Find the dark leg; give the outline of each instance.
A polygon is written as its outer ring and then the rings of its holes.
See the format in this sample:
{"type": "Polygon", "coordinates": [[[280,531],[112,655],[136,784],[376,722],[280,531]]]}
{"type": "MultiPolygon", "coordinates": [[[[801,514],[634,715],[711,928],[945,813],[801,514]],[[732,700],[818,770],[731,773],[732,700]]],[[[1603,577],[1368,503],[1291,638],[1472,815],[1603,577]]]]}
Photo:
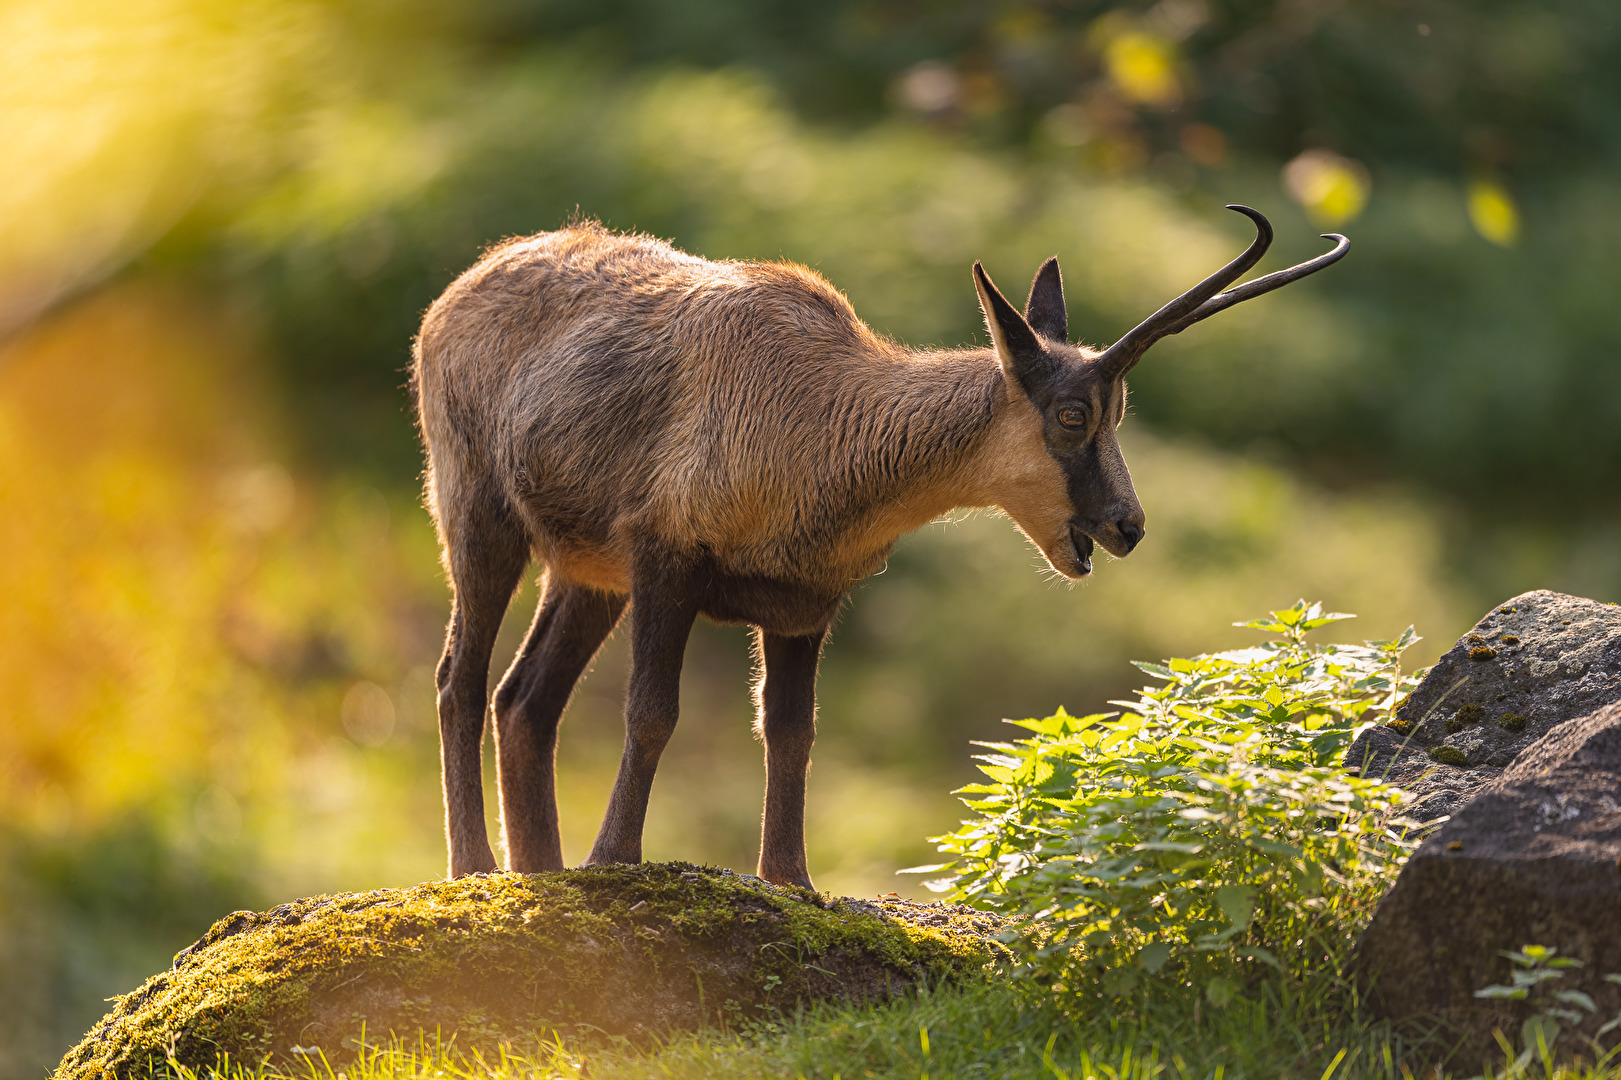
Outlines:
{"type": "Polygon", "coordinates": [[[497,631],[528,559],[527,544],[508,519],[466,521],[447,538],[447,553],[455,595],[444,654],[437,670],[439,724],[450,877],[495,870],[496,865],[485,828],[481,759],[490,657],[497,631]]]}
{"type": "Polygon", "coordinates": [[[566,583],[550,583],[520,652],[495,693],[495,722],[503,836],[509,869],[527,873],[563,869],[555,791],[555,750],[559,723],[575,685],[622,614],[627,599],[566,583]]]}
{"type": "Polygon", "coordinates": [[[632,666],[626,704],[626,734],[622,760],[607,810],[587,864],[640,863],[642,834],[650,791],[659,758],[677,723],[679,704],[679,681],[685,646],[698,610],[695,593],[683,582],[660,581],[656,587],[635,587],[632,598],[632,666]]]}
{"type": "Polygon", "coordinates": [[[815,732],[815,683],[820,649],[825,635],[821,633],[799,637],[784,637],[760,631],[756,633],[763,671],[757,691],[758,728],[765,742],[767,781],[758,874],[768,882],[813,887],[807,868],[804,823],[806,779],[815,732]]]}

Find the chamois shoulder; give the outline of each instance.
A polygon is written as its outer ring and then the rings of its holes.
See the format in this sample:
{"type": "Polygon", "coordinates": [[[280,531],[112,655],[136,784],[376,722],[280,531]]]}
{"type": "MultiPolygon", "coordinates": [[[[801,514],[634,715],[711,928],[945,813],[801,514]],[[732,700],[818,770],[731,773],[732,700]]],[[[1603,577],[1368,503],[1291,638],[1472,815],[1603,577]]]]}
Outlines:
{"type": "Polygon", "coordinates": [[[835,360],[852,358],[875,359],[898,352],[896,345],[878,336],[859,318],[845,296],[812,269],[791,262],[724,262],[705,264],[714,269],[693,285],[691,313],[698,318],[717,318],[763,355],[783,350],[791,354],[835,360]]]}

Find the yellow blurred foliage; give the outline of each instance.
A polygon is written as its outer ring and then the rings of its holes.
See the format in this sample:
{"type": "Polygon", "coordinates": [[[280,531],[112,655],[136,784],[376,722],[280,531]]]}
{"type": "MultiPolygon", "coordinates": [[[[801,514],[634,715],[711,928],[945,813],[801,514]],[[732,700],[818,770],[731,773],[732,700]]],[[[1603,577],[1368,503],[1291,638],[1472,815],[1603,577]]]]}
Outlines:
{"type": "Polygon", "coordinates": [[[124,804],[168,770],[182,777],[199,767],[211,741],[201,724],[203,711],[182,706],[222,692],[215,618],[237,568],[210,499],[207,475],[243,453],[235,431],[209,423],[225,406],[226,384],[206,375],[207,333],[176,334],[164,304],[140,305],[113,299],[14,344],[0,359],[0,497],[11,511],[0,518],[0,595],[4,596],[8,647],[0,652],[0,757],[0,798],[13,813],[44,787],[63,792],[78,812],[98,817],[124,804]]]}
{"type": "Polygon", "coordinates": [[[1478,234],[1493,244],[1504,247],[1513,247],[1517,242],[1520,229],[1520,216],[1514,200],[1505,188],[1492,180],[1478,179],[1469,184],[1467,195],[1468,217],[1478,234]]]}
{"type": "MultiPolygon", "coordinates": [[[[274,457],[274,416],[239,327],[184,298],[147,288],[123,288],[66,311],[0,351],[0,501],[0,617],[7,642],[0,663],[0,819],[50,830],[91,827],[134,808],[162,808],[217,841],[245,830],[305,845],[329,825],[343,835],[399,828],[387,820],[323,820],[323,811],[362,796],[368,781],[349,764],[393,733],[392,703],[373,685],[360,711],[343,709],[358,674],[395,686],[402,676],[402,658],[432,651],[439,614],[414,607],[437,593],[432,541],[422,522],[391,530],[375,492],[297,482],[274,457]]],[[[409,859],[428,854],[412,877],[437,863],[435,829],[428,823],[420,843],[377,845],[409,859]]],[[[335,842],[310,864],[320,879],[358,848],[335,842]]],[[[391,746],[408,775],[422,770],[414,748],[391,746]]],[[[432,727],[419,706],[412,720],[419,733],[432,727]]],[[[423,787],[430,815],[437,793],[429,780],[423,787]]]]}
{"type": "Polygon", "coordinates": [[[1176,73],[1176,51],[1173,43],[1155,34],[1141,30],[1128,30],[1112,36],[1103,49],[1105,66],[1111,80],[1124,97],[1136,103],[1161,107],[1172,106],[1181,100],[1182,92],[1176,73]]]}
{"type": "Polygon", "coordinates": [[[1322,227],[1335,227],[1353,220],[1363,211],[1370,193],[1371,183],[1366,168],[1357,162],[1326,150],[1315,149],[1303,152],[1285,166],[1282,173],[1284,188],[1306,210],[1312,221],[1322,227]]]}

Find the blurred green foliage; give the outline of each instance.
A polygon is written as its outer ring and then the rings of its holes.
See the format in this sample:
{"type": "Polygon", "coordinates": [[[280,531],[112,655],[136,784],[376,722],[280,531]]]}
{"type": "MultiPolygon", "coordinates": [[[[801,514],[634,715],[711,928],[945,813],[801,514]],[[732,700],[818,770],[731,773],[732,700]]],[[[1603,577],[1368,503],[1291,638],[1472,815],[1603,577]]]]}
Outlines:
{"type": "Polygon", "coordinates": [[[926,101],[930,111],[987,139],[1018,143],[1035,138],[1054,108],[1078,103],[1091,128],[1144,140],[1143,155],[1184,150],[1180,127],[1192,121],[1213,125],[1238,154],[1282,162],[1311,145],[1324,145],[1376,165],[1455,176],[1475,169],[1505,170],[1526,184],[1550,181],[1575,169],[1613,167],[1621,148],[1621,25],[1604,0],[1517,1],[1395,0],[1299,4],[1276,0],[1143,0],[1134,3],[1033,0],[983,4],[952,0],[853,0],[813,5],[733,0],[664,4],[648,0],[495,0],[466,10],[465,32],[488,55],[509,55],[534,42],[568,41],[626,70],[659,63],[765,71],[799,112],[848,124],[871,121],[907,99],[902,77],[921,63],[934,63],[955,77],[926,101]],[[1152,75],[1131,82],[1130,56],[1109,47],[1128,31],[1138,35],[1138,71],[1157,53],[1170,67],[1168,97],[1139,94],[1152,75]]]}
{"type": "Polygon", "coordinates": [[[176,844],[168,826],[144,814],[134,816],[85,833],[50,834],[6,828],[0,835],[0,1006],[7,1020],[0,1050],[6,1077],[37,1076],[82,1036],[86,1023],[106,1010],[107,992],[136,986],[153,972],[167,968],[177,947],[198,938],[223,911],[263,905],[266,895],[244,876],[241,854],[215,845],[176,844]]]}
{"type": "MultiPolygon", "coordinates": [[[[1142,419],[1243,450],[1262,440],[1334,484],[1395,480],[1425,485],[1479,525],[1538,515],[1552,496],[1569,501],[1562,518],[1613,520],[1614,502],[1584,495],[1621,486],[1621,324],[1610,302],[1621,223],[1613,165],[1621,129],[1621,33],[1607,4],[1437,3],[1296,6],[1165,0],[1155,5],[497,3],[424,18],[444,36],[433,49],[417,41],[412,80],[381,64],[411,20],[394,13],[380,45],[367,43],[380,16],[365,5],[342,8],[359,64],[346,137],[434,145],[435,164],[379,158],[370,196],[322,207],[323,229],[267,238],[247,257],[214,216],[174,232],[154,257],[214,268],[198,250],[226,250],[232,280],[281,333],[290,385],[323,379],[345,407],[308,417],[313,439],[339,455],[405,460],[410,440],[334,421],[361,403],[393,403],[416,314],[488,241],[553,225],[575,211],[668,237],[710,256],[787,257],[818,263],[879,328],[905,337],[965,341],[978,326],[962,266],[1016,249],[1020,261],[1053,252],[1110,276],[1158,247],[1140,222],[1104,238],[1066,227],[1102,179],[1165,192],[1181,217],[1241,235],[1216,209],[1227,200],[1255,201],[1280,221],[1286,257],[1315,251],[1282,195],[1278,169],[1310,150],[1349,163],[1348,183],[1368,186],[1352,259],[1308,287],[1337,317],[1312,321],[1338,360],[1325,366],[1310,331],[1280,319],[1275,339],[1172,342],[1136,377],[1142,419]],[[892,232],[848,245],[912,194],[893,168],[910,159],[979,229],[948,249],[921,253],[892,232]],[[754,116],[689,98],[674,117],[647,114],[670,88],[659,72],[698,68],[742,71],[712,93],[751,100],[754,116]],[[877,268],[916,274],[918,261],[942,263],[928,278],[927,316],[891,299],[877,268]],[[717,175],[683,170],[710,164],[694,144],[636,138],[635,117],[680,126],[728,161],[717,175]],[[1161,57],[1168,98],[1130,89],[1161,57]],[[1109,59],[1121,35],[1137,35],[1137,69],[1109,59]],[[826,150],[853,138],[862,158],[827,161],[826,150]],[[1047,195],[1057,176],[1081,206],[1047,195]],[[929,156],[960,159],[963,170],[922,164],[929,156]],[[1483,227],[1493,205],[1512,220],[1483,227]],[[432,172],[414,187],[400,168],[432,172]]],[[[1089,282],[1069,290],[1087,338],[1110,340],[1152,308],[1149,292],[1110,296],[1089,282]]],[[[291,185],[323,169],[321,158],[306,158],[291,185]]]]}

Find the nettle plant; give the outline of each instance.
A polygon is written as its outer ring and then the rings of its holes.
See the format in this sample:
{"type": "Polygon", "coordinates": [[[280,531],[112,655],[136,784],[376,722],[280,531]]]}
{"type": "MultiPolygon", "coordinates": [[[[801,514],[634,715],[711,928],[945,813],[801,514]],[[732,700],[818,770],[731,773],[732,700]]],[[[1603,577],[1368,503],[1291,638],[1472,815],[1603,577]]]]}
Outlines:
{"type": "Polygon", "coordinates": [[[1418,680],[1400,669],[1400,655],[1418,639],[1411,628],[1394,640],[1353,645],[1308,643],[1307,632],[1348,617],[1303,601],[1268,618],[1238,625],[1275,635],[1254,648],[1137,666],[1159,681],[1115,713],[1010,721],[1033,735],[1010,743],[985,743],[980,768],[991,781],[959,789],[964,803],[978,815],[935,843],[952,861],[915,870],[949,872],[929,886],[1013,918],[1008,937],[1025,969],[1068,988],[1126,993],[1148,977],[1195,984],[1219,1008],[1265,967],[1297,977],[1336,959],[1352,925],[1364,919],[1412,850],[1399,812],[1404,793],[1375,779],[1350,775],[1338,762],[1357,732],[1392,710],[1418,680]]]}
{"type": "MultiPolygon", "coordinates": [[[[1580,1026],[1598,1008],[1593,998],[1584,991],[1558,985],[1566,970],[1583,966],[1580,960],[1559,955],[1556,948],[1529,943],[1517,951],[1499,952],[1511,965],[1511,983],[1488,986],[1474,992],[1476,998],[1529,1002],[1535,1011],[1524,1020],[1520,1031],[1522,1051],[1516,1057],[1512,1042],[1500,1031],[1496,1032],[1499,1043],[1512,1061],[1511,1069],[1523,1069],[1533,1061],[1540,1061],[1551,1070],[1551,1049],[1562,1033],[1562,1025],[1580,1026]]],[[[1621,1048],[1606,1051],[1598,1040],[1621,1028],[1621,1013],[1603,1025],[1588,1042],[1601,1062],[1607,1063],[1621,1048]]],[[[1601,977],[1607,982],[1621,985],[1621,974],[1611,973],[1601,977]]]]}

